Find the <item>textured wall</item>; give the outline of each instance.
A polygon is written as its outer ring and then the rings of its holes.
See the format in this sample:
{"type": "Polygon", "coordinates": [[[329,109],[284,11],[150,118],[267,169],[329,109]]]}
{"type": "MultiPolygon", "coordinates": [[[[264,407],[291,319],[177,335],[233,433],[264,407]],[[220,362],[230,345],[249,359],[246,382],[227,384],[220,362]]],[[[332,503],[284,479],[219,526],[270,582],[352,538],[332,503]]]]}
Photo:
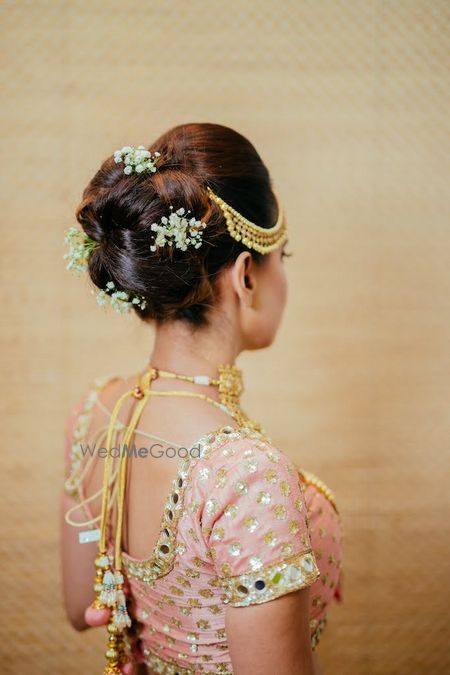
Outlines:
{"type": "Polygon", "coordinates": [[[2,561],[3,582],[1,624],[4,673],[60,674],[97,673],[103,665],[104,632],[77,635],[66,625],[59,596],[57,499],[62,477],[62,435],[66,412],[93,376],[112,372],[127,373],[145,364],[153,336],[134,319],[98,309],[86,282],[64,271],[62,233],[72,223],[81,191],[101,160],[124,143],[148,143],[172,124],[194,121],[214,121],[235,127],[253,141],[271,170],[289,218],[294,257],[287,261],[292,292],[277,344],[269,352],[246,355],[240,360],[246,375],[245,409],[262,420],[276,442],[333,487],[345,523],[344,604],[334,606],[319,650],[327,675],[438,675],[450,672],[449,635],[449,433],[450,367],[449,82],[450,8],[447,0],[275,1],[180,2],[35,0],[2,3],[0,21],[2,36],[2,247],[3,319],[1,328],[3,447],[1,455],[2,561]]]}

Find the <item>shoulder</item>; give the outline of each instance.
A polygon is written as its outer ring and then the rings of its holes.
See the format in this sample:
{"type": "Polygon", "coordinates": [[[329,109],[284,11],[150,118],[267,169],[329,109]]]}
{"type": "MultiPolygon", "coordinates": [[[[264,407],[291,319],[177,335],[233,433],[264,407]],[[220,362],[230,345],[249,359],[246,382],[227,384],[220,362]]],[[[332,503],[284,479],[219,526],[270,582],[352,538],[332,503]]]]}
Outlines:
{"type": "Polygon", "coordinates": [[[266,438],[253,433],[243,434],[236,432],[199,460],[194,477],[200,496],[200,526],[212,560],[227,592],[228,601],[237,606],[266,601],[283,594],[312,584],[320,574],[312,549],[303,487],[298,470],[290,458],[266,438]]]}
{"type": "Polygon", "coordinates": [[[81,414],[88,414],[92,409],[102,390],[104,390],[107,386],[120,379],[122,379],[121,376],[115,375],[100,375],[92,379],[84,388],[70,409],[66,421],[66,431],[70,430],[71,424],[69,424],[79,418],[81,414]]]}
{"type": "Polygon", "coordinates": [[[294,490],[302,489],[299,472],[293,461],[269,439],[259,432],[245,428],[230,430],[227,434],[215,434],[213,441],[205,446],[193,474],[193,479],[197,480],[205,495],[213,494],[218,499],[229,500],[233,492],[246,494],[254,486],[265,486],[269,489],[276,485],[281,494],[287,496],[294,490]]]}
{"type": "Polygon", "coordinates": [[[77,453],[80,443],[87,433],[91,419],[93,409],[100,396],[101,392],[114,382],[123,378],[118,375],[104,374],[95,377],[84,388],[82,392],[71,407],[65,421],[65,455],[66,465],[72,469],[77,462],[78,457],[77,453]]]}

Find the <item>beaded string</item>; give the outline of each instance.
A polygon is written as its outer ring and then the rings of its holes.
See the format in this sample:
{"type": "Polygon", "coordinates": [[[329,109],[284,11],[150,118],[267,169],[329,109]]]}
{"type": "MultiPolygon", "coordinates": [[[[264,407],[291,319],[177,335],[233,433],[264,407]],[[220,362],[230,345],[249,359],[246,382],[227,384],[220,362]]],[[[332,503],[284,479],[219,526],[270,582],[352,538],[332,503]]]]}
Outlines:
{"type": "MultiPolygon", "coordinates": [[[[86,527],[93,525],[101,520],[101,514],[95,517],[91,517],[85,507],[96,499],[102,495],[103,486],[89,497],[81,498],[81,484],[88,474],[95,457],[93,452],[87,459],[84,466],[80,465],[72,472],[66,482],[66,489],[76,490],[81,501],[70,508],[65,514],[65,522],[70,525],[77,528],[86,527]],[[88,517],[86,521],[78,521],[72,520],[71,515],[81,509],[83,509],[88,517]]],[[[116,484],[116,480],[118,472],[118,466],[112,469],[108,485],[109,489],[112,487],[111,498],[109,501],[108,511],[111,509],[111,505],[114,501],[117,489],[116,484]]],[[[97,430],[93,438],[94,447],[97,442],[101,445],[102,441],[106,435],[107,426],[97,430]]],[[[117,432],[114,442],[114,446],[117,442],[117,436],[119,432],[117,432]]]]}

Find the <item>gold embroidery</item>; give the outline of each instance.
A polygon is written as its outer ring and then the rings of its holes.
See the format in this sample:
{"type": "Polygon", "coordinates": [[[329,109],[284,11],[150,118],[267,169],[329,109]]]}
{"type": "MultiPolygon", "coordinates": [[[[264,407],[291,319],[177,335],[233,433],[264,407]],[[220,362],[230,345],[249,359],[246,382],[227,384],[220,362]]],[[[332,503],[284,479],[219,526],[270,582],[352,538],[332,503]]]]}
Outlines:
{"type": "Polygon", "coordinates": [[[289,541],[288,543],[284,543],[281,548],[281,551],[283,555],[291,555],[293,550],[293,547],[291,543],[289,541]]]}
{"type": "Polygon", "coordinates": [[[258,528],[259,524],[258,520],[255,517],[249,516],[245,518],[244,523],[245,527],[250,531],[248,532],[253,532],[258,528]]]}
{"type": "Polygon", "coordinates": [[[227,505],[227,506],[224,511],[225,515],[231,518],[233,518],[236,516],[238,509],[237,505],[227,505]]]}
{"type": "Polygon", "coordinates": [[[200,593],[198,594],[205,598],[209,598],[214,597],[214,593],[210,590],[212,589],[200,589],[198,592],[200,593]]]}
{"type": "Polygon", "coordinates": [[[281,481],[279,486],[280,488],[281,493],[285,496],[289,496],[291,489],[289,483],[286,482],[288,481],[281,481]]]}
{"type": "Polygon", "coordinates": [[[216,475],[216,483],[215,487],[221,487],[225,486],[226,482],[227,475],[227,471],[226,469],[222,467],[217,470],[216,475]]]}
{"type": "Polygon", "coordinates": [[[211,626],[209,621],[202,619],[201,619],[196,622],[197,627],[203,630],[209,630],[211,626]]]}
{"type": "Polygon", "coordinates": [[[287,511],[284,505],[278,504],[273,507],[274,509],[275,515],[277,519],[286,519],[287,515],[287,511]]]}
{"type": "Polygon", "coordinates": [[[311,638],[311,646],[314,651],[323,632],[323,631],[327,624],[327,617],[324,617],[319,620],[315,619],[310,619],[310,628],[312,629],[311,638]]]}
{"type": "Polygon", "coordinates": [[[276,544],[277,538],[274,532],[270,531],[265,534],[263,538],[265,543],[269,546],[273,546],[272,547],[276,544]]]}
{"type": "Polygon", "coordinates": [[[267,469],[264,473],[265,479],[267,482],[276,483],[278,479],[278,475],[277,472],[273,469],[267,469]]]}

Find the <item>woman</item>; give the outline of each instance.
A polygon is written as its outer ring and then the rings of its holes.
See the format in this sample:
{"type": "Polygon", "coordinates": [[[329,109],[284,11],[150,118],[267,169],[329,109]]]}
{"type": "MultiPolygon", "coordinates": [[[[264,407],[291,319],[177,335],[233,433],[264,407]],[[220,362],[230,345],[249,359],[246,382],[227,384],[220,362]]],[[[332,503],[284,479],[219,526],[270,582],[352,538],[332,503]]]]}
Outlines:
{"type": "Polygon", "coordinates": [[[155,326],[155,341],[149,360],[138,374],[98,378],[79,400],[68,421],[66,440],[66,480],[63,498],[62,553],[65,604],[71,624],[80,631],[92,625],[108,625],[107,673],[131,672],[137,663],[146,673],[208,673],[318,675],[320,671],[315,648],[326,621],[326,611],[333,598],[340,599],[341,540],[340,519],[332,493],[313,475],[298,468],[241,409],[242,374],[234,361],[243,350],[264,348],[273,343],[286,301],[285,255],[287,226],[268,171],[252,144],[236,131],[218,124],[182,124],[163,134],[150,148],[126,146],[106,159],[85,190],[76,216],[83,230],[71,229],[67,235],[69,268],[88,271],[101,305],[109,302],[119,312],[134,310],[143,321],[155,326]]]}

